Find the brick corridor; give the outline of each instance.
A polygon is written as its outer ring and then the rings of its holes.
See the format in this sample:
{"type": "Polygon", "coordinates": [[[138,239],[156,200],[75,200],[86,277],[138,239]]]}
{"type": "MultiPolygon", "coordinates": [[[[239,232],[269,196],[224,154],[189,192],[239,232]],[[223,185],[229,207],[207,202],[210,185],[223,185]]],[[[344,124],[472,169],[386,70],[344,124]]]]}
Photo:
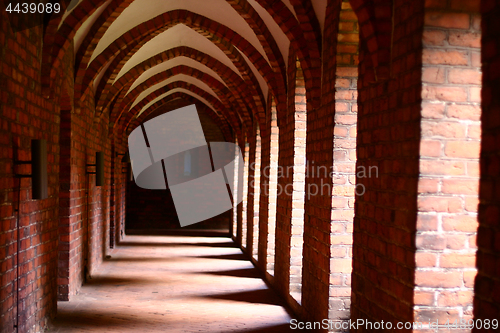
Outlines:
{"type": "Polygon", "coordinates": [[[152,236],[127,236],[121,244],[111,252],[111,257],[104,261],[92,277],[70,301],[58,303],[58,314],[49,332],[240,332],[288,332],[290,316],[282,305],[283,303],[274,291],[270,290],[259,276],[258,272],[228,237],[152,236]]]}

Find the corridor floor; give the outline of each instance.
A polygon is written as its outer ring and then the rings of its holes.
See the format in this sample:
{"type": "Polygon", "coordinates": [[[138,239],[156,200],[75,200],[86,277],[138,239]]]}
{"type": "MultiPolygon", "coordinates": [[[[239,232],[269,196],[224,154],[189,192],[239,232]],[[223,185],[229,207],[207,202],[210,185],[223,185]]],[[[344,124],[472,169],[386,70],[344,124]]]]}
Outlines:
{"type": "Polygon", "coordinates": [[[228,237],[161,236],[127,236],[113,251],[76,295],[68,302],[58,302],[58,314],[48,332],[218,332],[291,332],[289,322],[291,318],[277,294],[267,287],[252,264],[245,257],[240,249],[228,237]]]}

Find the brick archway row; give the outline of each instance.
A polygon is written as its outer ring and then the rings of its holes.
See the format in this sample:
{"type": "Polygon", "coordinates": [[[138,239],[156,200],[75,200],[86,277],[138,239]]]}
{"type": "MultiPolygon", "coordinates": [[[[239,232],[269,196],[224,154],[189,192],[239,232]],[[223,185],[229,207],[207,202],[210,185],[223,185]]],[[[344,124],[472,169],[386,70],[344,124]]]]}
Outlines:
{"type": "MultiPolygon", "coordinates": [[[[289,39],[293,48],[296,52],[302,68],[304,72],[307,98],[308,102],[312,103],[312,107],[319,107],[321,95],[321,58],[320,47],[317,42],[317,37],[315,33],[310,33],[315,36],[314,40],[308,40],[299,22],[287,6],[281,1],[256,0],[274,19],[284,33],[289,39]]],[[[301,13],[305,13],[310,12],[306,9],[300,9],[301,5],[297,2],[293,8],[297,7],[301,13]]],[[[278,107],[282,102],[286,106],[286,101],[278,101],[278,107]]],[[[278,113],[287,111],[278,109],[278,113]]]]}
{"type": "Polygon", "coordinates": [[[389,79],[391,74],[390,66],[391,60],[393,21],[393,0],[388,0],[376,1],[370,0],[350,0],[351,5],[358,18],[360,34],[365,43],[370,55],[370,62],[371,66],[369,75],[372,77],[372,81],[389,79]]]}
{"type": "MultiPolygon", "coordinates": [[[[44,62],[50,70],[50,65],[60,57],[62,50],[69,46],[76,32],[83,22],[98,8],[105,3],[105,0],[91,1],[85,0],[76,7],[64,22],[56,21],[50,22],[50,27],[52,27],[52,32],[46,39],[46,45],[50,46],[44,52],[47,56],[44,62]],[[60,24],[62,25],[58,32],[63,32],[57,38],[57,43],[52,43],[55,35],[60,24]]],[[[103,12],[92,26],[81,45],[75,58],[75,63],[77,70],[82,64],[86,65],[100,39],[114,21],[133,0],[114,0],[105,8],[103,12]]],[[[274,38],[260,17],[251,6],[233,6],[237,13],[245,19],[260,41],[265,52],[274,68],[279,68],[283,76],[285,72],[284,60],[274,38]]],[[[46,84],[49,83],[50,75],[47,75],[47,80],[46,84]]]]}
{"type": "Polygon", "coordinates": [[[159,108],[178,98],[182,99],[193,104],[202,105],[204,111],[215,123],[221,130],[225,138],[228,142],[232,142],[234,138],[230,127],[226,121],[214,112],[212,108],[207,105],[197,98],[182,92],[177,92],[155,103],[141,114],[139,117],[127,117],[123,123],[122,121],[123,129],[121,133],[125,133],[126,138],[134,129],[145,121],[159,108]]]}
{"type": "Polygon", "coordinates": [[[263,36],[267,44],[261,43],[265,50],[271,64],[276,73],[280,70],[284,84],[286,81],[286,69],[285,60],[273,36],[264,21],[247,0],[226,0],[243,18],[252,29],[258,37],[263,36]],[[275,55],[274,59],[269,57],[269,53],[266,49],[267,45],[275,55]]]}
{"type": "Polygon", "coordinates": [[[311,0],[290,0],[290,4],[291,3],[297,16],[297,18],[307,41],[312,45],[308,46],[313,50],[318,50],[321,54],[322,46],[322,34],[319,22],[313,7],[311,0]]]}
{"type": "Polygon", "coordinates": [[[200,88],[192,84],[182,81],[176,81],[156,90],[147,96],[137,104],[129,111],[117,120],[117,122],[125,121],[127,124],[129,119],[139,113],[143,107],[158,97],[176,88],[182,88],[190,91],[208,101],[226,120],[232,127],[234,132],[237,133],[243,130],[241,123],[237,114],[231,110],[228,109],[224,104],[211,94],[200,88]]]}
{"type": "Polygon", "coordinates": [[[174,25],[182,23],[207,37],[222,50],[231,59],[245,79],[248,85],[253,87],[257,90],[254,99],[258,109],[255,115],[259,117],[265,114],[265,102],[258,81],[243,57],[236,48],[243,51],[248,58],[252,61],[273,91],[277,91],[277,83],[276,76],[267,62],[255,48],[245,40],[223,25],[196,14],[183,10],[176,10],[159,15],[153,19],[133,28],[116,40],[98,56],[93,60],[88,69],[79,71],[76,78],[76,86],[81,89],[74,95],[77,100],[89,89],[91,81],[96,78],[101,70],[109,65],[97,89],[99,93],[107,84],[111,84],[118,73],[125,64],[145,43],[174,25]],[[110,66],[107,62],[114,56],[110,66]]]}
{"type": "MultiPolygon", "coordinates": [[[[272,69],[267,62],[255,48],[245,40],[226,27],[221,29],[216,22],[214,22],[196,14],[181,10],[177,10],[172,12],[169,12],[178,23],[187,23],[187,21],[191,22],[191,20],[199,22],[206,23],[205,26],[209,29],[213,28],[215,34],[219,33],[219,37],[224,41],[224,37],[222,31],[226,32],[230,35],[225,39],[233,41],[238,40],[237,48],[243,51],[247,57],[257,65],[257,67],[263,67],[260,71],[262,73],[267,71],[268,75],[264,77],[276,94],[276,87],[270,82],[283,82],[283,77],[276,78],[272,69]],[[272,71],[274,75],[269,75],[272,71]],[[268,78],[268,76],[273,76],[272,78],[268,78]],[[183,13],[187,13],[187,15],[183,15],[183,13]]],[[[101,34],[102,36],[111,22],[107,21],[104,21],[101,16],[94,25],[87,37],[82,44],[76,57],[76,61],[80,68],[85,67],[86,61],[81,61],[85,58],[89,58],[101,34]],[[109,24],[102,26],[103,21],[109,24]],[[91,34],[92,35],[90,43],[88,39],[91,34]],[[87,53],[83,56],[81,52],[87,53]],[[102,27],[97,28],[98,24],[102,27]]],[[[267,31],[265,38],[259,38],[260,40],[271,41],[270,43],[263,43],[264,47],[268,49],[270,48],[274,50],[271,55],[269,50],[266,52],[271,59],[276,59],[275,54],[280,54],[275,42],[272,38],[272,35],[266,29],[260,29],[267,31]],[[266,47],[266,44],[271,44],[275,46],[266,47]]],[[[239,69],[245,75],[250,77],[256,87],[258,85],[257,81],[247,64],[243,59],[239,59],[239,69]]],[[[117,1],[112,7],[121,11],[129,5],[125,2],[121,2],[119,6],[117,1]]],[[[79,10],[72,13],[69,15],[74,19],[68,21],[75,21],[73,16],[79,14],[79,16],[85,16],[83,13],[91,14],[92,10],[87,12],[79,10]]],[[[105,16],[109,16],[112,19],[118,15],[111,15],[113,12],[109,5],[104,11],[105,16]]],[[[90,85],[88,79],[81,82],[77,82],[77,85],[84,89],[90,85]]],[[[69,29],[68,22],[64,22],[63,27],[66,23],[66,28],[59,30],[62,31],[67,30],[68,32],[65,36],[75,36],[69,29]]],[[[158,22],[158,17],[146,23],[148,27],[155,26],[154,22],[158,22]]],[[[233,58],[241,58],[236,49],[232,51],[237,55],[233,58]]],[[[127,38],[130,40],[132,35],[130,30],[123,37],[128,34],[127,38]]],[[[85,93],[83,92],[77,92],[77,98],[85,93]]],[[[261,97],[259,104],[265,105],[264,104],[261,97]]],[[[62,45],[56,46],[55,49],[62,48],[62,45]]],[[[255,13],[253,13],[256,19],[259,16],[255,13]]],[[[147,29],[146,24],[143,24],[142,27],[147,29]]],[[[206,36],[206,31],[201,32],[206,36]]],[[[164,13],[162,16],[168,15],[168,13],[164,13]]],[[[227,55],[228,51],[223,50],[227,55]]],[[[59,44],[63,43],[61,39],[59,44]]],[[[284,72],[284,66],[281,71],[284,72]]],[[[282,89],[282,93],[284,93],[284,89],[282,89]]],[[[255,30],[255,25],[252,26],[255,30]]],[[[92,77],[91,75],[85,75],[92,77]]]]}
{"type": "MultiPolygon", "coordinates": [[[[157,74],[151,77],[139,85],[126,95],[120,104],[116,104],[115,109],[122,110],[129,110],[131,105],[133,104],[136,99],[142,92],[158,83],[163,82],[180,74],[184,74],[197,79],[206,84],[215,91],[218,97],[225,105],[227,109],[235,110],[237,106],[236,100],[229,89],[222,83],[212,76],[195,68],[183,65],[179,65],[170,69],[157,74]]],[[[239,115],[245,123],[252,123],[252,118],[248,111],[242,110],[239,115]]]]}
{"type": "MultiPolygon", "coordinates": [[[[250,118],[254,117],[258,120],[265,114],[263,110],[264,105],[262,103],[263,98],[263,94],[258,83],[253,84],[248,82],[244,82],[244,84],[249,93],[249,98],[250,104],[240,103],[240,106],[243,111],[250,107],[250,112],[247,113],[252,115],[250,118]]],[[[98,87],[95,99],[99,101],[101,98],[101,92],[105,91],[107,87],[111,87],[113,83],[116,73],[119,69],[112,71],[111,68],[116,67],[116,63],[120,60],[115,58],[113,61],[114,65],[112,64],[105,75],[103,79],[100,83],[98,87]],[[105,83],[104,81],[107,77],[107,82],[105,83]]],[[[102,113],[105,109],[99,109],[98,107],[97,112],[98,114],[102,113]]],[[[126,94],[126,90],[121,92],[126,94]]],[[[239,52],[235,48],[234,51],[239,52]]],[[[132,77],[132,81],[136,78],[132,77]]]]}
{"type": "MultiPolygon", "coordinates": [[[[281,73],[283,77],[283,83],[286,79],[285,73],[286,73],[285,63],[282,55],[274,38],[260,16],[255,11],[246,0],[240,0],[238,6],[235,6],[230,2],[234,9],[245,19],[260,41],[263,48],[274,70],[281,73]],[[240,6],[245,3],[249,6],[240,6]]],[[[120,6],[115,14],[115,15],[105,20],[99,20],[94,25],[82,44],[84,47],[80,47],[76,56],[76,69],[78,70],[86,68],[91,57],[100,39],[104,34],[109,25],[118,17],[120,6]],[[102,26],[103,22],[107,23],[107,26],[102,26]],[[80,63],[79,59],[85,60],[80,63]]],[[[127,0],[129,3],[133,0],[127,0]]],[[[105,11],[106,15],[109,11],[105,11]]]]}
{"type": "MultiPolygon", "coordinates": [[[[62,22],[62,16],[57,17],[49,22],[45,33],[42,54],[42,73],[41,78],[42,88],[46,97],[50,95],[52,90],[52,84],[57,74],[57,70],[63,58],[65,50],[69,48],[77,31],[83,24],[101,5],[105,4],[107,0],[85,0],[76,6],[62,22]]],[[[130,4],[131,0],[114,0],[109,3],[107,7],[95,24],[99,23],[103,24],[104,32],[101,28],[98,33],[103,33],[98,37],[101,38],[105,31],[118,15],[115,13],[121,13],[130,4]],[[101,17],[108,18],[109,25],[104,21],[100,20],[101,17]]],[[[67,7],[67,3],[63,1],[61,4],[64,11],[67,7]]],[[[81,45],[85,45],[85,41],[81,45]]]]}
{"type": "MultiPolygon", "coordinates": [[[[97,104],[97,108],[103,110],[109,106],[111,101],[118,95],[117,104],[122,102],[136,78],[149,69],[166,61],[182,56],[195,60],[215,71],[224,81],[226,85],[232,93],[241,109],[247,108],[256,109],[255,105],[249,89],[242,78],[231,69],[216,59],[200,51],[188,47],[182,46],[162,52],[144,61],[136,66],[126,73],[112,85],[107,85],[101,95],[101,97],[97,104]]],[[[124,111],[114,107],[111,111],[110,120],[113,123],[120,115],[124,111]]]]}
{"type": "MultiPolygon", "coordinates": [[[[237,106],[229,90],[224,85],[207,74],[190,67],[181,65],[173,69],[156,75],[137,87],[134,91],[130,93],[132,95],[117,109],[128,109],[138,95],[143,91],[157,82],[162,82],[179,74],[190,74],[208,85],[213,89],[224,106],[224,109],[236,115],[236,119],[242,119],[242,123],[252,124],[252,119],[248,117],[249,111],[242,115],[237,115],[236,112],[237,106]]],[[[209,96],[213,96],[195,85],[191,85],[204,92],[209,96]]],[[[170,84],[173,84],[179,82],[186,83],[178,80],[170,84]]],[[[220,102],[217,98],[214,98],[215,101],[220,102]]],[[[156,89],[160,90],[164,87],[156,89]]]]}

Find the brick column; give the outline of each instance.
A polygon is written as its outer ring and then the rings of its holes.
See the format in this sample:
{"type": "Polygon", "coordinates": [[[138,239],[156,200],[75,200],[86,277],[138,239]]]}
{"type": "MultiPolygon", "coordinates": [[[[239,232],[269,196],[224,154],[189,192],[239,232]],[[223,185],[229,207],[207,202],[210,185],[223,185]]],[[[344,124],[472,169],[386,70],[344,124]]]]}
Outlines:
{"type": "Polygon", "coordinates": [[[335,108],[333,148],[333,176],[332,205],[330,237],[330,279],[329,318],[333,320],[346,320],[350,317],[352,256],[352,239],[355,193],[363,195],[363,187],[356,188],[356,171],[359,177],[365,177],[378,176],[370,169],[366,170],[362,168],[356,170],[357,110],[358,112],[357,97],[359,26],[357,19],[348,1],[342,1],[339,19],[339,27],[337,39],[337,63],[335,85],[335,108]]]}
{"type": "MultiPolygon", "coordinates": [[[[277,190],[278,195],[276,225],[276,249],[275,272],[276,285],[285,297],[289,297],[290,291],[290,283],[294,283],[294,293],[301,282],[300,272],[302,264],[301,259],[303,236],[305,167],[305,130],[306,126],[305,117],[306,112],[304,83],[301,70],[298,70],[295,53],[292,48],[289,55],[288,76],[288,103],[286,113],[278,114],[278,123],[280,128],[279,143],[278,183],[277,190]]],[[[297,294],[293,295],[298,298],[297,294]]]]}
{"type": "Polygon", "coordinates": [[[241,246],[246,250],[248,246],[248,206],[249,198],[248,194],[249,176],[249,171],[250,149],[250,144],[247,142],[244,147],[244,152],[242,152],[244,155],[244,164],[242,186],[243,184],[242,197],[243,198],[242,205],[241,240],[241,246]]]}
{"type": "Polygon", "coordinates": [[[257,143],[257,135],[255,125],[253,129],[253,134],[249,141],[248,163],[245,163],[246,167],[247,176],[246,185],[247,191],[246,197],[247,201],[246,224],[247,233],[246,242],[244,238],[242,241],[246,243],[245,247],[247,248],[248,255],[251,256],[253,252],[254,224],[254,218],[255,200],[256,202],[255,193],[255,185],[254,187],[255,179],[256,167],[255,167],[257,143]]]}
{"type": "MultiPolygon", "coordinates": [[[[237,205],[236,210],[236,234],[235,239],[236,243],[242,246],[243,244],[242,235],[243,237],[243,217],[244,215],[243,210],[244,202],[246,199],[243,194],[244,186],[244,172],[240,173],[236,172],[238,178],[237,181],[237,186],[238,186],[237,190],[238,195],[241,195],[242,201],[237,205]]],[[[244,164],[243,167],[243,172],[245,165],[245,149],[244,138],[236,143],[239,145],[242,156],[241,156],[244,164]]]]}
{"type": "MultiPolygon", "coordinates": [[[[351,319],[391,322],[394,328],[399,321],[412,321],[414,314],[414,294],[415,236],[417,208],[417,190],[419,171],[421,99],[422,89],[420,77],[422,72],[421,62],[422,52],[421,46],[424,5],[420,0],[392,1],[392,6],[380,7],[381,15],[386,12],[393,13],[392,21],[377,21],[375,17],[367,17],[365,8],[358,9],[359,30],[365,32],[373,30],[373,37],[360,32],[360,41],[358,93],[357,157],[356,169],[367,171],[356,178],[357,189],[364,191],[363,195],[356,196],[353,237],[353,250],[351,319]],[[389,58],[389,77],[376,76],[385,69],[376,68],[377,61],[384,55],[389,58]],[[377,49],[377,35],[384,42],[388,30],[392,33],[390,50],[377,49]]],[[[358,332],[372,332],[369,327],[360,327],[358,332]]]]}
{"type": "Polygon", "coordinates": [[[350,310],[353,214],[354,210],[357,112],[357,86],[358,46],[359,35],[357,19],[348,1],[328,3],[326,20],[330,23],[324,32],[323,91],[320,109],[308,109],[306,201],[306,221],[304,233],[304,272],[303,303],[306,319],[318,321],[327,318],[335,322],[350,319],[350,310]]]}
{"type": "Polygon", "coordinates": [[[277,190],[278,144],[279,130],[277,123],[276,106],[272,94],[268,100],[268,111],[266,117],[266,130],[262,131],[261,146],[261,183],[259,213],[259,264],[262,270],[273,276],[274,272],[275,247],[276,212],[277,190]]]}
{"type": "Polygon", "coordinates": [[[258,248],[259,238],[259,229],[260,199],[261,177],[261,133],[257,124],[256,126],[255,151],[255,159],[254,164],[252,168],[254,173],[253,178],[251,185],[253,189],[253,198],[252,230],[252,255],[255,260],[259,259],[258,258],[258,254],[259,246],[258,248]]]}
{"type": "Polygon", "coordinates": [[[58,269],[57,282],[58,288],[57,295],[59,301],[68,301],[70,293],[70,269],[69,265],[70,254],[71,206],[70,207],[71,199],[71,143],[71,110],[61,110],[60,115],[60,130],[59,143],[60,147],[59,168],[59,180],[60,184],[59,199],[59,228],[58,232],[59,236],[58,247],[58,269]]]}
{"type": "Polygon", "coordinates": [[[298,60],[297,63],[295,93],[294,99],[295,109],[294,120],[295,124],[294,143],[294,157],[293,182],[291,232],[290,267],[290,294],[300,305],[302,298],[302,289],[304,226],[305,184],[306,158],[306,134],[307,120],[306,91],[303,73],[298,60]]]}
{"type": "MultiPolygon", "coordinates": [[[[236,149],[235,153],[235,157],[234,180],[234,193],[238,193],[241,184],[239,180],[239,162],[240,150],[236,149]]],[[[240,207],[240,204],[236,205],[233,205],[232,216],[232,223],[231,232],[233,239],[237,240],[238,236],[238,207],[240,207]]],[[[237,139],[235,143],[238,147],[237,139]]],[[[234,199],[236,201],[237,196],[235,196],[234,199]]]]}

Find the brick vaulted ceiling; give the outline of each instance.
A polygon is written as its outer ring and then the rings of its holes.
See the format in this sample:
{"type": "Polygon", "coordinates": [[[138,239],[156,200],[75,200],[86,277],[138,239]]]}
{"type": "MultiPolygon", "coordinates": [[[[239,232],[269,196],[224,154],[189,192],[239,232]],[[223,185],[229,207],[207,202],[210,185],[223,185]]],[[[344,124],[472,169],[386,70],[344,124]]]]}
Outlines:
{"type": "MultiPolygon", "coordinates": [[[[319,68],[319,58],[321,47],[321,36],[325,18],[326,0],[145,0],[73,0],[59,21],[53,20],[47,31],[54,36],[53,43],[45,46],[47,52],[44,61],[46,67],[53,69],[60,59],[62,49],[72,42],[74,46],[75,108],[87,93],[94,95],[97,116],[109,112],[110,127],[124,130],[136,117],[147,115],[163,104],[176,98],[182,98],[204,104],[227,126],[238,136],[250,130],[254,121],[262,126],[270,93],[279,101],[286,97],[286,72],[290,47],[297,43],[309,46],[296,51],[305,75],[313,79],[319,68]]],[[[46,78],[46,86],[51,86],[50,77],[56,74],[52,71],[46,78]]]]}

